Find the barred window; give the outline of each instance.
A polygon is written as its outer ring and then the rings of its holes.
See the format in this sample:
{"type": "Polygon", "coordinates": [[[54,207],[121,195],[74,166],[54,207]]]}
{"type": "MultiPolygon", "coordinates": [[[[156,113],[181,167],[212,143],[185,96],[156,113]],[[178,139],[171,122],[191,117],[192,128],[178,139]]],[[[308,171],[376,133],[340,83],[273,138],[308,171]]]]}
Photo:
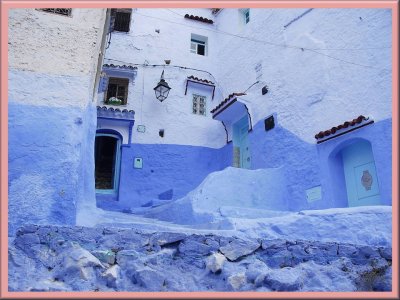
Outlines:
{"type": "Polygon", "coordinates": [[[193,94],[193,106],[192,110],[193,114],[196,114],[205,116],[206,114],[206,97],[204,96],[193,94]]]}
{"type": "Polygon", "coordinates": [[[130,24],[131,16],[132,9],[111,9],[111,31],[129,32],[130,28],[130,24]]]}
{"type": "Polygon", "coordinates": [[[72,16],[71,15],[72,8],[44,8],[42,9],[38,9],[38,10],[50,13],[62,15],[68,16],[72,16]]]}

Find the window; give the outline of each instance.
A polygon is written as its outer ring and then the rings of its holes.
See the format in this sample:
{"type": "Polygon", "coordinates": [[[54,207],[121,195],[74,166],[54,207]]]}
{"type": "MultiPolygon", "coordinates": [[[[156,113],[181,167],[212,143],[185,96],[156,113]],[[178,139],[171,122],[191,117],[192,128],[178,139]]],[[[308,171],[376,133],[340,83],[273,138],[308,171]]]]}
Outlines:
{"type": "Polygon", "coordinates": [[[246,8],[248,9],[242,9],[241,11],[241,15],[243,22],[243,24],[245,24],[249,23],[250,19],[250,9],[246,8]]]}
{"type": "Polygon", "coordinates": [[[50,13],[62,15],[68,16],[72,16],[71,15],[72,8],[44,8],[42,9],[37,9],[39,10],[50,13]]]}
{"type": "Polygon", "coordinates": [[[208,38],[206,37],[195,34],[192,34],[191,37],[191,47],[190,49],[191,53],[197,54],[199,55],[206,56],[207,54],[207,42],[208,38]]]}
{"type": "Polygon", "coordinates": [[[111,9],[111,31],[129,32],[130,28],[130,24],[131,16],[132,9],[111,9]]]}
{"type": "Polygon", "coordinates": [[[116,105],[123,105],[127,104],[128,88],[129,83],[129,79],[123,78],[116,78],[112,77],[110,78],[109,79],[108,86],[105,97],[105,104],[116,105]]]}
{"type": "Polygon", "coordinates": [[[196,114],[205,116],[206,114],[206,97],[204,96],[193,94],[193,108],[192,110],[193,114],[196,114]]]}

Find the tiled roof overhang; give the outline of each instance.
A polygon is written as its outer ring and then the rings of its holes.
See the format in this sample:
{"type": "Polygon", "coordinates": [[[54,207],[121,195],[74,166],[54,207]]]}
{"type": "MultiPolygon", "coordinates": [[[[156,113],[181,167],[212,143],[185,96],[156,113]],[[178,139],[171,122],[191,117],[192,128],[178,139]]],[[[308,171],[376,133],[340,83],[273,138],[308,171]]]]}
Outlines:
{"type": "Polygon", "coordinates": [[[192,75],[193,76],[188,76],[187,78],[185,91],[185,95],[187,94],[188,84],[191,83],[197,84],[208,87],[212,88],[212,100],[214,97],[215,89],[215,85],[213,82],[206,79],[201,79],[192,75]]]}
{"type": "Polygon", "coordinates": [[[190,81],[191,80],[204,83],[211,85],[213,85],[215,84],[211,81],[205,79],[201,79],[192,75],[187,77],[190,81]]]}
{"type": "Polygon", "coordinates": [[[125,65],[104,64],[103,63],[102,71],[103,71],[109,75],[114,76],[134,77],[136,76],[137,72],[137,67],[126,65],[125,65]]]}
{"type": "Polygon", "coordinates": [[[217,120],[222,122],[226,132],[226,140],[228,144],[232,140],[233,136],[233,126],[235,122],[236,122],[244,116],[248,115],[248,131],[252,131],[252,122],[250,113],[248,108],[246,104],[237,97],[247,95],[244,93],[232,93],[226,98],[215,108],[210,112],[213,113],[213,119],[217,120]]]}
{"type": "Polygon", "coordinates": [[[133,121],[134,119],[135,112],[132,110],[122,109],[104,106],[103,107],[99,106],[97,106],[97,117],[103,118],[114,119],[122,120],[133,121]]]}
{"type": "Polygon", "coordinates": [[[214,23],[213,20],[202,17],[186,14],[185,14],[184,18],[185,18],[198,21],[209,24],[213,24],[214,23]]]}
{"type": "Polygon", "coordinates": [[[344,134],[365,126],[374,123],[374,121],[362,115],[360,115],[360,116],[350,121],[347,121],[337,126],[335,126],[330,129],[323,131],[321,131],[315,135],[315,139],[317,140],[317,143],[321,143],[344,134]]]}
{"type": "Polygon", "coordinates": [[[224,110],[228,107],[235,102],[238,96],[242,96],[247,95],[244,93],[232,93],[213,109],[211,111],[212,115],[213,113],[213,118],[224,110]]]}

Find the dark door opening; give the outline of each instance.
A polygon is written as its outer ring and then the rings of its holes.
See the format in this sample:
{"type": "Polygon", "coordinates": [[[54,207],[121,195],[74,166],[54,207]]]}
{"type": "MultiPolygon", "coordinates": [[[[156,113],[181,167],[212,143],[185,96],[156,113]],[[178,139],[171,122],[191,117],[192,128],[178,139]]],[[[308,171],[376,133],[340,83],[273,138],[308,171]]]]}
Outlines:
{"type": "Polygon", "coordinates": [[[116,137],[105,135],[97,135],[95,141],[95,188],[98,190],[116,190],[116,166],[118,162],[118,144],[119,139],[116,137]]]}

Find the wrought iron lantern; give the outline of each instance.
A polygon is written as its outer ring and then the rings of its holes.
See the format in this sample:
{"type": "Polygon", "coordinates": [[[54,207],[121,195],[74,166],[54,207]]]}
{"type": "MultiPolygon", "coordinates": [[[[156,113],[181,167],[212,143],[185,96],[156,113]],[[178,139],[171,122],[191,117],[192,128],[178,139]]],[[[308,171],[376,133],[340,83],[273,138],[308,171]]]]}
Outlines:
{"type": "Polygon", "coordinates": [[[168,96],[170,89],[171,89],[168,84],[164,79],[164,71],[163,69],[160,80],[156,87],[154,89],[156,97],[160,102],[164,101],[168,96]]]}

